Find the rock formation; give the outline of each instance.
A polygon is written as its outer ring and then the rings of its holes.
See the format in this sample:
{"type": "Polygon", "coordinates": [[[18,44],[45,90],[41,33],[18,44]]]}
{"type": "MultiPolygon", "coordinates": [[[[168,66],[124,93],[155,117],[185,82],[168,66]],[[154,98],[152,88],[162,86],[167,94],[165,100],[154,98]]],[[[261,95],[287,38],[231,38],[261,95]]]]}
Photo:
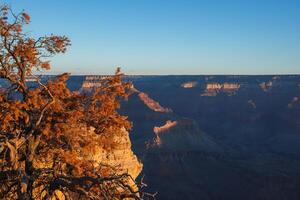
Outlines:
{"type": "MultiPolygon", "coordinates": [[[[138,160],[136,156],[133,152],[131,148],[131,142],[129,137],[129,133],[124,129],[121,129],[117,134],[111,134],[108,139],[107,136],[97,135],[93,133],[94,129],[89,127],[89,129],[82,127],[76,127],[68,129],[71,132],[75,131],[78,132],[84,137],[90,137],[93,135],[93,139],[98,141],[98,145],[89,147],[89,151],[79,151],[82,149],[77,149],[82,157],[87,160],[94,164],[95,167],[103,167],[113,171],[116,174],[122,174],[127,173],[135,180],[142,170],[143,164],[138,160]]],[[[33,164],[35,168],[52,168],[54,159],[50,157],[36,157],[33,164]]],[[[65,200],[66,198],[64,194],[60,191],[56,189],[55,193],[58,200],[65,200]]],[[[128,179],[127,183],[137,190],[137,187],[132,179],[128,179]]],[[[40,188],[36,188],[34,192],[39,193],[42,189],[42,185],[40,188]]]]}
{"type": "Polygon", "coordinates": [[[269,82],[263,82],[259,84],[259,85],[264,92],[265,92],[269,91],[272,87],[273,86],[273,82],[271,81],[267,81],[269,82]]]}
{"type": "MultiPolygon", "coordinates": [[[[113,169],[114,173],[119,174],[128,173],[133,179],[128,179],[128,183],[135,188],[137,187],[133,181],[135,180],[142,171],[143,165],[137,157],[132,150],[131,139],[130,141],[129,133],[124,129],[119,130],[121,131],[113,132],[108,136],[103,135],[93,134],[94,128],[92,127],[88,128],[78,126],[80,127],[70,127],[69,131],[74,132],[72,131],[79,132],[82,136],[87,137],[93,136],[95,140],[99,141],[97,146],[91,146],[89,152],[80,152],[83,157],[98,166],[102,165],[113,169]]],[[[81,87],[73,92],[90,92],[101,86],[101,80],[107,78],[107,76],[86,76],[81,83],[81,87]]],[[[41,167],[51,167],[51,163],[47,162],[46,166],[42,166],[43,163],[45,163],[45,158],[41,158],[42,162],[38,161],[34,164],[41,167]]],[[[59,200],[64,200],[65,198],[63,194],[59,191],[56,191],[59,200]]]]}
{"type": "Polygon", "coordinates": [[[178,123],[177,121],[173,121],[169,120],[162,126],[156,126],[153,128],[153,132],[156,134],[155,143],[157,146],[161,146],[162,144],[160,137],[160,133],[162,133],[166,132],[172,127],[177,125],[178,123]]]}
{"type": "MultiPolygon", "coordinates": [[[[138,160],[131,149],[131,142],[129,137],[129,133],[124,129],[119,131],[121,132],[117,134],[113,134],[109,139],[110,144],[114,143],[113,148],[107,148],[107,143],[104,142],[98,146],[94,147],[93,153],[86,155],[89,159],[94,160],[102,164],[118,168],[118,173],[128,172],[134,179],[138,176],[142,169],[142,164],[138,160]]],[[[79,91],[91,91],[102,85],[100,81],[108,77],[107,76],[86,76],[79,91]]],[[[154,106],[154,108],[160,110],[165,110],[157,104],[152,100],[150,100],[150,105],[154,106]]],[[[90,130],[82,129],[76,131],[93,131],[93,129],[90,130]]]]}
{"type": "Polygon", "coordinates": [[[227,94],[228,95],[234,95],[236,91],[238,91],[239,90],[241,85],[237,83],[222,83],[224,84],[216,83],[208,83],[207,82],[205,91],[202,95],[201,93],[201,96],[216,96],[218,93],[223,92],[227,94]]]}
{"type": "Polygon", "coordinates": [[[102,164],[109,166],[111,166],[117,169],[117,173],[121,173],[120,174],[128,172],[135,180],[142,170],[143,165],[142,164],[137,158],[135,154],[133,152],[131,148],[131,142],[129,137],[129,133],[124,129],[122,129],[120,134],[111,134],[113,135],[109,139],[111,143],[114,143],[113,148],[107,148],[104,143],[102,146],[96,146],[95,149],[94,153],[89,155],[89,159],[94,160],[102,164]]]}
{"type": "Polygon", "coordinates": [[[160,127],[155,126],[153,129],[154,133],[159,134],[165,132],[171,128],[172,127],[177,125],[178,123],[177,121],[173,121],[169,120],[162,126],[158,126],[160,127]]]}
{"type": "Polygon", "coordinates": [[[138,96],[139,96],[142,101],[152,110],[156,112],[161,112],[165,113],[172,112],[172,110],[171,109],[162,107],[160,104],[148,96],[149,95],[143,92],[140,92],[138,96]]]}
{"type": "MultiPolygon", "coordinates": [[[[131,148],[131,142],[129,137],[129,133],[124,129],[121,129],[118,133],[112,134],[107,138],[107,136],[100,135],[94,134],[94,128],[75,127],[68,130],[71,132],[75,131],[78,132],[84,137],[89,137],[94,136],[93,140],[98,141],[98,145],[89,147],[89,151],[79,151],[82,149],[78,149],[82,158],[83,158],[93,163],[95,167],[103,166],[105,168],[112,170],[116,174],[122,174],[127,173],[135,180],[142,170],[143,164],[139,161],[137,157],[133,152],[131,148]]],[[[36,168],[51,168],[53,164],[54,159],[49,157],[47,158],[43,157],[41,158],[37,157],[37,158],[33,164],[36,168]]],[[[55,191],[58,200],[66,200],[65,196],[58,190],[55,191]]],[[[128,179],[128,184],[137,189],[137,187],[132,179],[128,179]]]]}
{"type": "Polygon", "coordinates": [[[181,84],[181,87],[186,88],[191,88],[195,87],[198,83],[196,81],[192,81],[190,82],[186,82],[181,84]]]}
{"type": "Polygon", "coordinates": [[[199,129],[197,125],[193,120],[187,119],[180,119],[176,121],[167,120],[164,125],[160,126],[156,126],[152,129],[156,136],[153,141],[153,145],[154,151],[156,147],[162,150],[172,152],[179,152],[196,151],[207,152],[222,153],[223,150],[214,142],[203,132],[199,129]]]}
{"type": "Polygon", "coordinates": [[[80,89],[80,91],[91,91],[96,88],[101,86],[101,80],[105,79],[108,76],[86,76],[84,81],[83,81],[82,85],[80,89]]]}

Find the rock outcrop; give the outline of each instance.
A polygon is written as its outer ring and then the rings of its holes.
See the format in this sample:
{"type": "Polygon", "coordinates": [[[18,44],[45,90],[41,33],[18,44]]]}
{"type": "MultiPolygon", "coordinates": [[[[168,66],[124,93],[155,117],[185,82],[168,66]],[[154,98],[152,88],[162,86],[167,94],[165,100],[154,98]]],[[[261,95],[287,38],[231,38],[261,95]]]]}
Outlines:
{"type": "Polygon", "coordinates": [[[263,82],[259,84],[259,85],[264,92],[265,92],[269,91],[272,87],[273,85],[273,81],[269,81],[267,82],[263,82]]]}
{"type": "Polygon", "coordinates": [[[141,162],[137,159],[136,155],[133,152],[131,148],[131,142],[129,137],[129,133],[124,129],[122,129],[120,134],[113,135],[109,138],[110,142],[114,143],[113,148],[109,148],[105,147],[105,145],[95,147],[95,153],[91,154],[90,154],[88,159],[94,160],[104,165],[111,166],[117,169],[117,173],[121,173],[120,174],[128,172],[133,178],[134,179],[139,175],[142,170],[143,166],[141,162]]]}
{"type": "Polygon", "coordinates": [[[180,119],[176,121],[167,120],[164,125],[160,126],[156,126],[152,129],[156,136],[153,141],[152,149],[155,150],[159,149],[164,151],[173,152],[179,152],[196,151],[207,152],[222,153],[223,151],[221,147],[214,142],[211,138],[198,128],[197,124],[193,120],[187,119],[180,119]]]}
{"type": "Polygon", "coordinates": [[[107,76],[86,76],[84,81],[83,81],[82,85],[80,89],[80,91],[91,91],[96,88],[101,86],[101,81],[107,78],[107,76]]]}
{"type": "Polygon", "coordinates": [[[162,107],[158,102],[149,97],[149,95],[143,92],[139,92],[138,96],[139,96],[140,99],[144,102],[147,107],[156,112],[160,112],[165,113],[172,112],[172,110],[171,109],[162,107]]]}
{"type": "Polygon", "coordinates": [[[160,138],[160,133],[162,133],[166,132],[171,128],[177,125],[178,123],[177,121],[173,121],[169,120],[162,126],[156,126],[153,128],[153,132],[156,134],[156,138],[155,138],[154,142],[157,146],[161,146],[162,144],[162,142],[160,138]]]}
{"type": "MultiPolygon", "coordinates": [[[[95,146],[93,153],[87,155],[87,159],[93,160],[105,165],[111,166],[117,169],[119,174],[120,173],[128,172],[134,179],[138,176],[142,169],[142,163],[138,161],[137,157],[136,157],[131,148],[131,142],[129,137],[129,133],[124,129],[119,131],[120,133],[111,135],[109,143],[116,144],[111,148],[107,148],[105,142],[103,142],[103,145],[95,146]]],[[[101,81],[107,78],[109,76],[86,76],[79,91],[92,91],[97,88],[101,86],[101,81]]],[[[156,102],[145,95],[142,94],[148,106],[158,111],[163,112],[167,112],[168,110],[162,107],[156,102]]],[[[87,130],[83,129],[79,131],[94,131],[92,130],[87,130]]]]}
{"type": "Polygon", "coordinates": [[[218,93],[223,92],[227,94],[228,95],[233,95],[240,89],[241,85],[237,83],[222,83],[224,84],[216,83],[208,83],[206,84],[206,88],[204,92],[204,93],[201,94],[201,96],[216,96],[218,93]]]}
{"type": "Polygon", "coordinates": [[[181,84],[181,87],[186,88],[192,88],[196,86],[197,86],[198,83],[196,81],[192,81],[190,82],[186,82],[181,84]]]}
{"type": "Polygon", "coordinates": [[[161,133],[165,132],[171,128],[172,127],[177,125],[178,123],[177,121],[173,121],[169,120],[162,126],[158,126],[160,127],[155,126],[153,129],[154,133],[158,134],[161,133]]]}
{"type": "MultiPolygon", "coordinates": [[[[85,151],[81,149],[77,149],[81,157],[90,162],[93,163],[94,167],[103,167],[113,171],[114,174],[122,174],[127,173],[134,179],[128,179],[126,183],[134,189],[138,189],[134,181],[140,173],[142,171],[143,165],[138,159],[131,149],[131,142],[129,137],[129,133],[124,129],[122,129],[115,134],[111,134],[110,137],[94,134],[94,128],[74,127],[69,129],[70,133],[74,131],[79,132],[82,137],[89,137],[93,136],[93,140],[97,141],[97,145],[89,147],[89,151],[85,151]]],[[[37,168],[52,168],[54,159],[49,155],[49,157],[37,157],[33,164],[37,168]]],[[[58,190],[55,191],[58,200],[65,200],[66,198],[62,192],[58,190]]],[[[35,192],[40,192],[41,188],[37,188],[35,192]]]]}

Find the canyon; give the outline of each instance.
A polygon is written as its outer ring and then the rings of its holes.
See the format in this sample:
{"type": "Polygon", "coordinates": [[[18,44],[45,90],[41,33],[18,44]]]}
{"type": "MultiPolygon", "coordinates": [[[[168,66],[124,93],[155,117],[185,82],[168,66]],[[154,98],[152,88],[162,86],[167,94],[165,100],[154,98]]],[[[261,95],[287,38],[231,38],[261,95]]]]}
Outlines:
{"type": "MultiPolygon", "coordinates": [[[[300,197],[300,111],[299,95],[300,76],[295,75],[277,76],[241,76],[125,76],[124,79],[133,82],[132,94],[127,101],[122,102],[120,112],[128,116],[133,123],[133,128],[130,133],[131,145],[127,145],[126,149],[131,149],[142,164],[134,164],[135,173],[139,174],[137,180],[144,176],[147,183],[149,192],[158,192],[157,199],[175,200],[185,199],[189,200],[200,199],[208,200],[221,199],[243,199],[247,200],[258,199],[266,199],[279,200],[283,199],[296,200],[300,197]]],[[[71,76],[67,83],[73,91],[89,89],[97,86],[97,78],[90,78],[92,82],[84,76],[71,76]]],[[[131,155],[128,150],[121,151],[131,155]]],[[[124,168],[128,167],[125,161],[124,168]]]]}

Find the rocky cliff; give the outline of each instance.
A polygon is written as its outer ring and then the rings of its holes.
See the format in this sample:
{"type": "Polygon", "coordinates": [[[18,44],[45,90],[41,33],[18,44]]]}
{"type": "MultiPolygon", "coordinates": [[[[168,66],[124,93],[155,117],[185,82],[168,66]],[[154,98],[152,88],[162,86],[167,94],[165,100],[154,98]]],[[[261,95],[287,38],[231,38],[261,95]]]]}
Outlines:
{"type": "MultiPolygon", "coordinates": [[[[80,127],[74,127],[69,129],[70,133],[75,131],[84,141],[85,145],[85,149],[77,148],[81,160],[83,158],[93,164],[94,167],[98,167],[102,168],[107,171],[112,171],[113,174],[122,174],[127,173],[134,179],[127,179],[127,184],[137,191],[137,187],[134,181],[140,173],[142,171],[143,165],[137,158],[137,157],[133,152],[131,148],[131,142],[129,137],[129,133],[124,129],[122,129],[116,133],[107,135],[99,135],[95,134],[93,128],[87,128],[78,126],[80,127]],[[95,146],[91,146],[89,142],[87,142],[91,140],[97,141],[95,146]]],[[[40,157],[37,156],[33,163],[35,168],[53,168],[53,162],[55,159],[49,155],[45,157],[40,156],[40,157]]],[[[54,199],[63,200],[67,199],[63,193],[59,190],[55,190],[56,198],[51,198],[54,199]]],[[[35,189],[33,193],[40,193],[44,186],[42,186],[35,189]]]]}
{"type": "Polygon", "coordinates": [[[238,91],[239,90],[241,85],[237,83],[208,83],[207,82],[205,92],[200,96],[216,96],[218,93],[223,92],[227,94],[228,95],[234,95],[236,91],[238,91]]]}
{"type": "Polygon", "coordinates": [[[140,98],[145,104],[146,105],[152,110],[156,112],[161,112],[165,113],[172,112],[172,110],[171,109],[162,107],[158,102],[149,97],[149,95],[143,92],[139,92],[139,96],[140,98]]]}
{"type": "Polygon", "coordinates": [[[154,133],[158,135],[159,134],[165,132],[169,130],[173,127],[177,125],[179,123],[176,121],[172,121],[168,120],[163,126],[155,126],[153,129],[154,133]]]}
{"type": "Polygon", "coordinates": [[[202,131],[198,127],[194,121],[190,119],[179,119],[178,121],[174,121],[168,120],[161,126],[156,126],[152,129],[156,136],[154,140],[152,148],[158,147],[159,149],[170,152],[182,152],[197,151],[215,153],[222,153],[222,149],[202,131]]]}
{"type": "MultiPolygon", "coordinates": [[[[95,146],[91,154],[87,155],[87,159],[93,160],[104,165],[113,166],[111,167],[117,168],[118,172],[116,173],[121,173],[128,172],[134,179],[138,176],[142,169],[142,163],[138,160],[136,156],[133,152],[131,148],[131,142],[129,137],[129,133],[124,129],[118,133],[114,133],[108,138],[109,142],[99,143],[99,146],[95,146]],[[112,147],[107,147],[107,143],[114,144],[112,147]]],[[[83,81],[79,91],[91,91],[101,86],[101,80],[107,78],[107,76],[86,76],[83,81]]],[[[160,107],[161,106],[150,99],[148,104],[159,110],[159,111],[164,108],[160,107]]],[[[89,130],[84,129],[80,131],[93,131],[93,129],[89,130]]],[[[100,140],[104,138],[98,138],[100,140]]]]}
{"type": "Polygon", "coordinates": [[[120,174],[128,172],[135,180],[142,170],[143,164],[138,160],[136,155],[133,152],[131,148],[131,142],[129,137],[129,133],[124,129],[117,134],[112,134],[109,139],[111,144],[113,144],[112,147],[107,147],[105,142],[103,145],[95,146],[94,149],[94,153],[89,154],[88,159],[93,160],[104,165],[111,166],[117,169],[117,174],[120,174]]]}

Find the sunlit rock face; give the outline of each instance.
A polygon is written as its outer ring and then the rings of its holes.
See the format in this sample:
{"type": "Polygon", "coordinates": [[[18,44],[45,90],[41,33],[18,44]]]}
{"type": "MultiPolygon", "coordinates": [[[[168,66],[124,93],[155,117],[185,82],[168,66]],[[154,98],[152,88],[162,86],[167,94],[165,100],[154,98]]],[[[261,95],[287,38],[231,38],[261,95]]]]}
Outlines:
{"type": "MultiPolygon", "coordinates": [[[[139,161],[137,157],[132,150],[132,147],[128,132],[124,128],[119,131],[110,134],[109,138],[106,137],[108,136],[96,135],[95,140],[99,141],[98,145],[91,147],[91,151],[82,153],[84,158],[91,161],[95,163],[95,165],[100,165],[112,167],[115,171],[116,174],[120,174],[127,173],[135,180],[142,170],[143,164],[139,161]]],[[[81,131],[87,131],[92,132],[95,130],[92,128],[87,129],[81,129],[81,131]]],[[[133,186],[132,180],[128,180],[133,186]]]]}
{"type": "MultiPolygon", "coordinates": [[[[142,163],[138,161],[137,157],[136,157],[131,148],[131,142],[129,137],[129,133],[125,130],[120,130],[120,133],[116,134],[111,134],[111,137],[109,139],[109,144],[114,143],[113,148],[107,148],[108,144],[104,142],[99,145],[94,147],[94,153],[89,154],[84,156],[89,159],[94,160],[105,165],[114,167],[114,168],[118,169],[118,173],[123,173],[128,172],[134,179],[138,176],[142,169],[142,163]]],[[[83,82],[82,80],[81,87],[77,90],[80,92],[90,92],[96,89],[101,86],[101,81],[107,78],[109,76],[85,76],[83,82]]],[[[151,106],[155,109],[159,111],[166,111],[159,104],[154,101],[150,99],[148,102],[149,106],[151,106]]],[[[83,131],[94,131],[92,130],[80,130],[83,131]]]]}
{"type": "Polygon", "coordinates": [[[216,96],[218,93],[223,92],[227,94],[228,95],[234,95],[236,91],[238,91],[240,89],[241,85],[237,83],[222,83],[224,84],[216,83],[207,83],[206,86],[205,92],[200,95],[203,96],[216,96]]]}
{"type": "Polygon", "coordinates": [[[177,125],[179,123],[176,121],[172,121],[168,120],[164,125],[160,126],[156,126],[153,128],[153,132],[156,134],[156,138],[155,138],[154,142],[157,146],[161,146],[162,144],[162,142],[160,138],[160,134],[168,131],[173,127],[177,125]]]}
{"type": "MultiPolygon", "coordinates": [[[[89,161],[94,164],[95,167],[103,166],[104,167],[113,170],[115,174],[122,174],[127,173],[134,179],[128,179],[127,183],[132,186],[133,189],[138,189],[134,181],[142,171],[143,165],[138,159],[134,153],[131,148],[132,147],[128,132],[124,129],[122,129],[116,133],[110,135],[110,137],[94,134],[94,128],[90,127],[91,128],[79,127],[69,128],[69,132],[79,132],[83,136],[87,135],[86,137],[94,136],[93,140],[97,141],[97,145],[85,148],[88,150],[82,149],[77,149],[81,157],[87,161],[89,161]]],[[[38,157],[34,160],[33,165],[36,168],[51,168],[55,159],[49,155],[49,157],[38,157]]],[[[60,190],[56,190],[57,199],[61,200],[65,200],[66,198],[60,190]]],[[[38,188],[34,192],[38,193],[42,188],[38,188]]]]}
{"type": "Polygon", "coordinates": [[[181,83],[181,87],[186,88],[192,88],[196,86],[197,86],[198,83],[196,81],[192,81],[190,82],[186,82],[182,84],[181,83]]]}
{"type": "Polygon", "coordinates": [[[174,121],[168,120],[161,126],[154,126],[153,131],[156,136],[153,141],[152,149],[156,147],[162,150],[170,152],[181,152],[196,151],[221,153],[222,149],[202,131],[198,127],[193,120],[187,119],[179,119],[178,121],[174,121]]]}
{"type": "Polygon", "coordinates": [[[223,85],[218,83],[210,83],[206,85],[206,89],[209,90],[218,90],[222,89],[223,85]]]}
{"type": "Polygon", "coordinates": [[[118,174],[126,173],[127,171],[135,180],[142,170],[143,165],[137,158],[133,152],[131,148],[131,142],[129,137],[129,133],[124,129],[118,134],[112,134],[110,138],[109,137],[110,142],[114,144],[112,148],[106,146],[106,144],[95,146],[94,152],[88,155],[87,159],[93,160],[99,163],[103,164],[107,166],[111,166],[116,169],[118,174]]]}
{"type": "Polygon", "coordinates": [[[140,92],[138,96],[140,97],[140,98],[145,104],[146,105],[152,110],[156,112],[161,112],[165,113],[172,112],[172,110],[171,109],[162,107],[158,102],[149,97],[149,95],[143,92],[140,92]]]}
{"type": "Polygon", "coordinates": [[[162,126],[158,126],[158,128],[156,125],[153,129],[154,133],[159,134],[167,131],[172,127],[176,126],[178,123],[177,121],[173,121],[169,120],[162,126]]]}
{"type": "Polygon", "coordinates": [[[82,89],[87,90],[89,90],[93,88],[100,87],[101,85],[101,83],[99,82],[84,82],[82,86],[82,89]]]}
{"type": "Polygon", "coordinates": [[[97,88],[101,86],[101,81],[107,78],[107,76],[86,76],[83,82],[82,83],[80,90],[81,91],[92,91],[97,88]]]}

